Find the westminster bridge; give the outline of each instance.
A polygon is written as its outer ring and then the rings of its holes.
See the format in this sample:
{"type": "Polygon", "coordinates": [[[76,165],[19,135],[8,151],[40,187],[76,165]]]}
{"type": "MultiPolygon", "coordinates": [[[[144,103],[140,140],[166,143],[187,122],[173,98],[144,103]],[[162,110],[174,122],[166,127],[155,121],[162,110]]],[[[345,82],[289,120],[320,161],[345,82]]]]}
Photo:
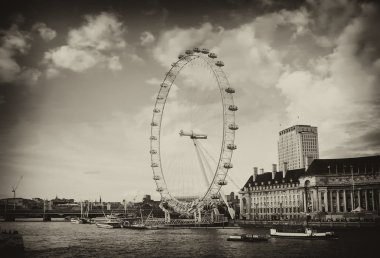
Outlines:
{"type": "MultiPolygon", "coordinates": [[[[40,218],[44,221],[51,221],[52,218],[62,218],[77,217],[81,217],[81,211],[70,209],[55,209],[51,210],[35,209],[17,209],[15,210],[0,210],[0,219],[7,221],[15,221],[16,219],[31,218],[40,218]]],[[[118,215],[126,219],[131,220],[140,219],[141,216],[146,217],[151,213],[155,217],[162,217],[164,213],[160,210],[154,209],[147,209],[131,208],[126,211],[123,209],[104,210],[98,209],[89,211],[87,216],[87,212],[85,217],[94,218],[99,217],[103,217],[107,215],[118,215]]]]}

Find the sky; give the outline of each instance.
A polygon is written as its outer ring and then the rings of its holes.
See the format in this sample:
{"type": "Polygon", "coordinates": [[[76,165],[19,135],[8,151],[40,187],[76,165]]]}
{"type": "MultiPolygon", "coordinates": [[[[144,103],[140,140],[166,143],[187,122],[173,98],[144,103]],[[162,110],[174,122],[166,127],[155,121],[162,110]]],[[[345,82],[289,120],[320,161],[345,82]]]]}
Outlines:
{"type": "MultiPolygon", "coordinates": [[[[152,112],[158,91],[165,74],[181,52],[196,47],[207,48],[216,53],[225,64],[223,68],[236,92],[234,99],[239,110],[236,114],[236,122],[239,126],[236,136],[237,149],[232,160],[234,167],[229,173],[238,186],[243,186],[255,166],[270,171],[273,164],[278,162],[277,153],[278,132],[297,123],[318,126],[320,158],[345,158],[380,154],[380,34],[378,30],[380,6],[374,1],[337,0],[277,1],[273,0],[177,1],[43,1],[1,0],[0,11],[0,198],[12,197],[12,186],[23,176],[16,192],[18,197],[30,198],[35,197],[45,198],[64,197],[78,200],[97,199],[115,201],[140,199],[144,194],[150,194],[158,201],[150,165],[149,141],[152,112]]],[[[177,128],[194,129],[193,121],[206,121],[197,128],[212,134],[214,128],[220,127],[218,101],[207,86],[216,85],[205,67],[195,66],[183,71],[169,94],[168,111],[163,118],[170,127],[165,134],[177,137],[167,141],[163,151],[168,169],[179,164],[183,167],[182,178],[190,171],[185,162],[194,159],[195,152],[189,153],[189,158],[180,163],[173,155],[185,145],[180,146],[177,128]]],[[[230,183],[225,192],[238,190],[230,183]]],[[[220,148],[210,138],[211,148],[220,148]]]]}

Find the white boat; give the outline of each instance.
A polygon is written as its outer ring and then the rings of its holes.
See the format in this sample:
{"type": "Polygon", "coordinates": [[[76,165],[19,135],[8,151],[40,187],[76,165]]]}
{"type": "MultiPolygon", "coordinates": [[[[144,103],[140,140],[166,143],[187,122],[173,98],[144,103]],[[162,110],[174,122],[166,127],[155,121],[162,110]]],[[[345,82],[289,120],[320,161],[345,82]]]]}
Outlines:
{"type": "Polygon", "coordinates": [[[253,242],[259,242],[268,241],[268,237],[259,235],[247,234],[242,234],[240,235],[232,235],[227,238],[227,241],[236,241],[253,242]]]}
{"type": "Polygon", "coordinates": [[[92,219],[86,218],[82,218],[74,217],[76,218],[72,218],[70,219],[71,223],[76,224],[91,224],[93,223],[92,219]]]}
{"type": "Polygon", "coordinates": [[[315,232],[317,231],[310,229],[312,228],[305,228],[305,232],[284,232],[278,231],[275,229],[270,229],[270,235],[274,237],[283,237],[292,238],[311,239],[321,239],[336,238],[337,236],[332,231],[328,232],[315,232]]]}
{"type": "Polygon", "coordinates": [[[71,218],[70,221],[71,223],[76,224],[80,224],[80,222],[79,218],[75,217],[76,218],[71,218]]]}
{"type": "Polygon", "coordinates": [[[118,220],[106,220],[108,221],[101,222],[97,222],[96,225],[97,227],[102,228],[121,228],[121,222],[118,220]]]}
{"type": "Polygon", "coordinates": [[[121,228],[122,226],[122,220],[120,219],[116,216],[111,213],[110,215],[105,215],[104,213],[105,220],[104,220],[100,222],[96,222],[96,226],[100,228],[121,228]]]}
{"type": "Polygon", "coordinates": [[[152,229],[159,229],[159,227],[154,225],[149,225],[142,223],[135,224],[131,224],[127,221],[124,221],[121,226],[122,228],[131,229],[141,230],[152,229]]]}

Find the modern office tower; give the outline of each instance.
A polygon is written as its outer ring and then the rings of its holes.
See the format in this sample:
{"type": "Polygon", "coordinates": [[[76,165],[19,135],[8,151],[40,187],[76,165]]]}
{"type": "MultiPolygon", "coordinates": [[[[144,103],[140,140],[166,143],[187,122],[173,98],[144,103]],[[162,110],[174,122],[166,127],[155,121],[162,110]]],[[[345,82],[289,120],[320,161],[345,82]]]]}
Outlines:
{"type": "Polygon", "coordinates": [[[279,160],[279,170],[283,172],[284,166],[288,166],[285,169],[288,170],[303,168],[307,169],[313,160],[319,158],[318,135],[317,128],[309,125],[295,125],[279,132],[278,150],[279,160]]]}

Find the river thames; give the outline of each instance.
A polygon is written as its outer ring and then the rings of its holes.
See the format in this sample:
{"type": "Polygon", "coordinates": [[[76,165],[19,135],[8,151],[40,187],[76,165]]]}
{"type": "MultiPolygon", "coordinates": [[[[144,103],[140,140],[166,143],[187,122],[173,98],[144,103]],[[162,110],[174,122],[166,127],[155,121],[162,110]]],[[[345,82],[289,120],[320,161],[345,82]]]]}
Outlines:
{"type": "Polygon", "coordinates": [[[192,229],[168,229],[139,231],[127,229],[108,229],[98,228],[94,225],[74,224],[67,222],[0,222],[1,230],[16,230],[23,235],[26,257],[378,257],[379,251],[379,239],[375,230],[334,230],[340,237],[334,240],[305,240],[272,238],[267,242],[252,243],[248,242],[231,242],[226,240],[229,235],[237,233],[264,234],[269,234],[269,229],[265,228],[208,229],[204,228],[192,229]]]}

